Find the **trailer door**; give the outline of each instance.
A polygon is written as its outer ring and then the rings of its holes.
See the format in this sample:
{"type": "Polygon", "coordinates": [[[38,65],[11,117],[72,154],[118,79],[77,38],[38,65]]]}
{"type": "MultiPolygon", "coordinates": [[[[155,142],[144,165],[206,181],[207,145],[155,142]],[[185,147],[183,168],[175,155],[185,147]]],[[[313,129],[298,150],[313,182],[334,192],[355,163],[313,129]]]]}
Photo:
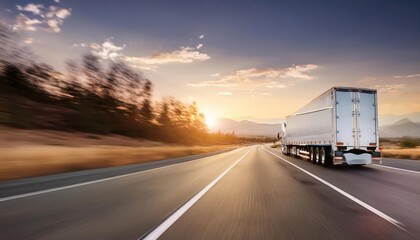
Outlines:
{"type": "Polygon", "coordinates": [[[366,147],[375,144],[376,147],[376,141],[377,137],[376,136],[377,132],[376,119],[377,119],[376,112],[376,106],[377,108],[376,99],[376,94],[372,92],[359,92],[357,102],[357,123],[358,141],[360,147],[366,147]]]}
{"type": "Polygon", "coordinates": [[[356,146],[355,135],[356,126],[355,128],[354,105],[353,92],[347,91],[336,91],[336,140],[337,144],[343,143],[339,145],[348,146],[356,146]]]}

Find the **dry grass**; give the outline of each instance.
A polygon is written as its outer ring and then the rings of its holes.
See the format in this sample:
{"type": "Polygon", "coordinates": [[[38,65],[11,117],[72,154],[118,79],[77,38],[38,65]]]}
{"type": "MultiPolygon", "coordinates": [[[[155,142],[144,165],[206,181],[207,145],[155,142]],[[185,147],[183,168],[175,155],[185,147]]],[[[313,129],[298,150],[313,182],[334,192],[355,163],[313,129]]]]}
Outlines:
{"type": "Polygon", "coordinates": [[[51,131],[22,130],[0,127],[0,180],[13,179],[36,176],[81,170],[115,166],[159,160],[208,152],[231,148],[236,146],[188,146],[170,145],[158,142],[149,141],[142,139],[136,139],[120,136],[105,136],[80,133],[71,133],[51,131]]]}
{"type": "MultiPolygon", "coordinates": [[[[402,138],[381,138],[380,140],[380,144],[382,148],[382,153],[383,157],[395,158],[400,159],[405,159],[420,160],[420,149],[419,147],[415,148],[403,148],[402,146],[402,142],[406,139],[402,138]]],[[[419,139],[410,139],[416,142],[420,141],[419,139]]]]}
{"type": "Polygon", "coordinates": [[[228,148],[233,146],[196,146],[192,147],[188,146],[171,146],[149,147],[122,147],[118,146],[72,147],[48,146],[21,146],[23,147],[6,148],[0,148],[1,155],[0,162],[0,180],[21,178],[35,176],[57,173],[89,169],[115,166],[145,162],[208,152],[215,151],[228,148]]]}
{"type": "Polygon", "coordinates": [[[420,148],[407,148],[403,149],[393,148],[391,149],[383,149],[382,151],[383,157],[396,158],[403,159],[407,159],[420,160],[420,148]]]}

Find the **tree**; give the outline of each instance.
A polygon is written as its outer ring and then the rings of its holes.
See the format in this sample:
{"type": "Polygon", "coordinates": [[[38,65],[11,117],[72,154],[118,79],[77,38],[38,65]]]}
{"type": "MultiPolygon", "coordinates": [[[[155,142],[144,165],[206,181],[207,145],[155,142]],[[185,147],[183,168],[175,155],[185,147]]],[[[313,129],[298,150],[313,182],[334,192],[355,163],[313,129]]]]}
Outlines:
{"type": "Polygon", "coordinates": [[[140,110],[140,114],[143,121],[147,123],[150,123],[154,118],[153,109],[151,105],[151,101],[149,99],[145,99],[143,102],[142,106],[140,110]]]}
{"type": "Polygon", "coordinates": [[[159,123],[164,126],[168,126],[172,125],[172,122],[171,122],[169,110],[168,103],[164,102],[163,102],[160,113],[158,120],[159,123]]]}
{"type": "Polygon", "coordinates": [[[208,128],[206,124],[205,123],[205,117],[203,114],[199,113],[198,107],[196,102],[194,101],[189,107],[189,111],[188,111],[190,123],[189,121],[189,127],[198,131],[207,132],[208,130],[208,128]]]}
{"type": "Polygon", "coordinates": [[[79,78],[80,76],[79,67],[76,61],[70,60],[66,62],[66,70],[67,70],[65,79],[65,83],[63,87],[62,91],[64,94],[64,98],[69,99],[75,104],[80,104],[80,101],[83,95],[86,95],[86,92],[79,78]]]}
{"type": "Polygon", "coordinates": [[[29,49],[18,44],[19,40],[20,40],[18,35],[10,29],[7,25],[0,22],[0,72],[3,72],[6,65],[13,65],[19,67],[19,68],[26,65],[31,61],[28,60],[33,58],[33,55],[29,49]]]}
{"type": "Polygon", "coordinates": [[[95,95],[100,96],[103,92],[103,88],[104,82],[103,84],[104,75],[102,71],[102,67],[98,57],[91,53],[86,53],[82,58],[83,68],[83,72],[85,76],[88,83],[89,89],[89,91],[95,95]]]}
{"type": "Polygon", "coordinates": [[[116,99],[127,109],[134,115],[140,110],[147,98],[150,102],[151,95],[152,83],[147,79],[143,76],[141,72],[137,72],[133,70],[123,62],[111,62],[109,68],[103,90],[105,96],[110,96],[115,99],[116,99]]]}

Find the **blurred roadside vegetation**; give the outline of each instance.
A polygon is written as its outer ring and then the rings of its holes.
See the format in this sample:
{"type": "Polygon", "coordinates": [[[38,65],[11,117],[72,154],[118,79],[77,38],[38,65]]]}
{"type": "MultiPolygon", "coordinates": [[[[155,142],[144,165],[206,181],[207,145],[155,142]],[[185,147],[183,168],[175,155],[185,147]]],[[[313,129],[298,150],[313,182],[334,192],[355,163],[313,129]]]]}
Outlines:
{"type": "Polygon", "coordinates": [[[7,26],[0,23],[0,124],[15,128],[28,129],[41,129],[65,131],[69,132],[73,131],[107,135],[112,134],[172,143],[204,145],[221,144],[233,144],[251,141],[264,141],[259,138],[254,139],[248,138],[239,139],[235,134],[209,133],[205,121],[205,116],[201,114],[195,102],[191,104],[186,104],[172,97],[167,97],[158,102],[152,101],[153,83],[139,71],[133,69],[123,62],[105,61],[87,51],[80,59],[66,61],[66,72],[59,72],[47,64],[33,61],[34,57],[30,50],[19,45],[19,36],[7,26]]]}
{"type": "Polygon", "coordinates": [[[383,157],[406,159],[420,160],[420,138],[413,138],[406,137],[402,138],[381,138],[379,142],[382,148],[382,153],[383,157]]]}
{"type": "Polygon", "coordinates": [[[419,146],[420,146],[420,138],[404,137],[402,138],[380,138],[379,142],[383,149],[406,149],[415,148],[419,146]]]}
{"type": "Polygon", "coordinates": [[[400,144],[401,148],[415,148],[420,145],[419,144],[420,140],[419,139],[406,138],[402,139],[402,140],[400,144]]]}

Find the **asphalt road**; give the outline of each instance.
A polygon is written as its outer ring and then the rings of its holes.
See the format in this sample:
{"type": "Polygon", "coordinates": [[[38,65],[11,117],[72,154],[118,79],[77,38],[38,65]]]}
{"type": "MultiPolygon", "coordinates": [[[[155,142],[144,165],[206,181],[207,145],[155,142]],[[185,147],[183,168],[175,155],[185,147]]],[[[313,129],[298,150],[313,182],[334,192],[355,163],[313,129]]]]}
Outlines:
{"type": "Polygon", "coordinates": [[[0,183],[0,239],[192,239],[420,239],[420,175],[418,161],[408,162],[408,167],[395,164],[391,159],[383,162],[393,168],[375,166],[322,168],[304,160],[291,158],[283,155],[276,149],[258,145],[212,155],[204,155],[155,163],[79,173],[66,174],[27,180],[0,183]]]}

